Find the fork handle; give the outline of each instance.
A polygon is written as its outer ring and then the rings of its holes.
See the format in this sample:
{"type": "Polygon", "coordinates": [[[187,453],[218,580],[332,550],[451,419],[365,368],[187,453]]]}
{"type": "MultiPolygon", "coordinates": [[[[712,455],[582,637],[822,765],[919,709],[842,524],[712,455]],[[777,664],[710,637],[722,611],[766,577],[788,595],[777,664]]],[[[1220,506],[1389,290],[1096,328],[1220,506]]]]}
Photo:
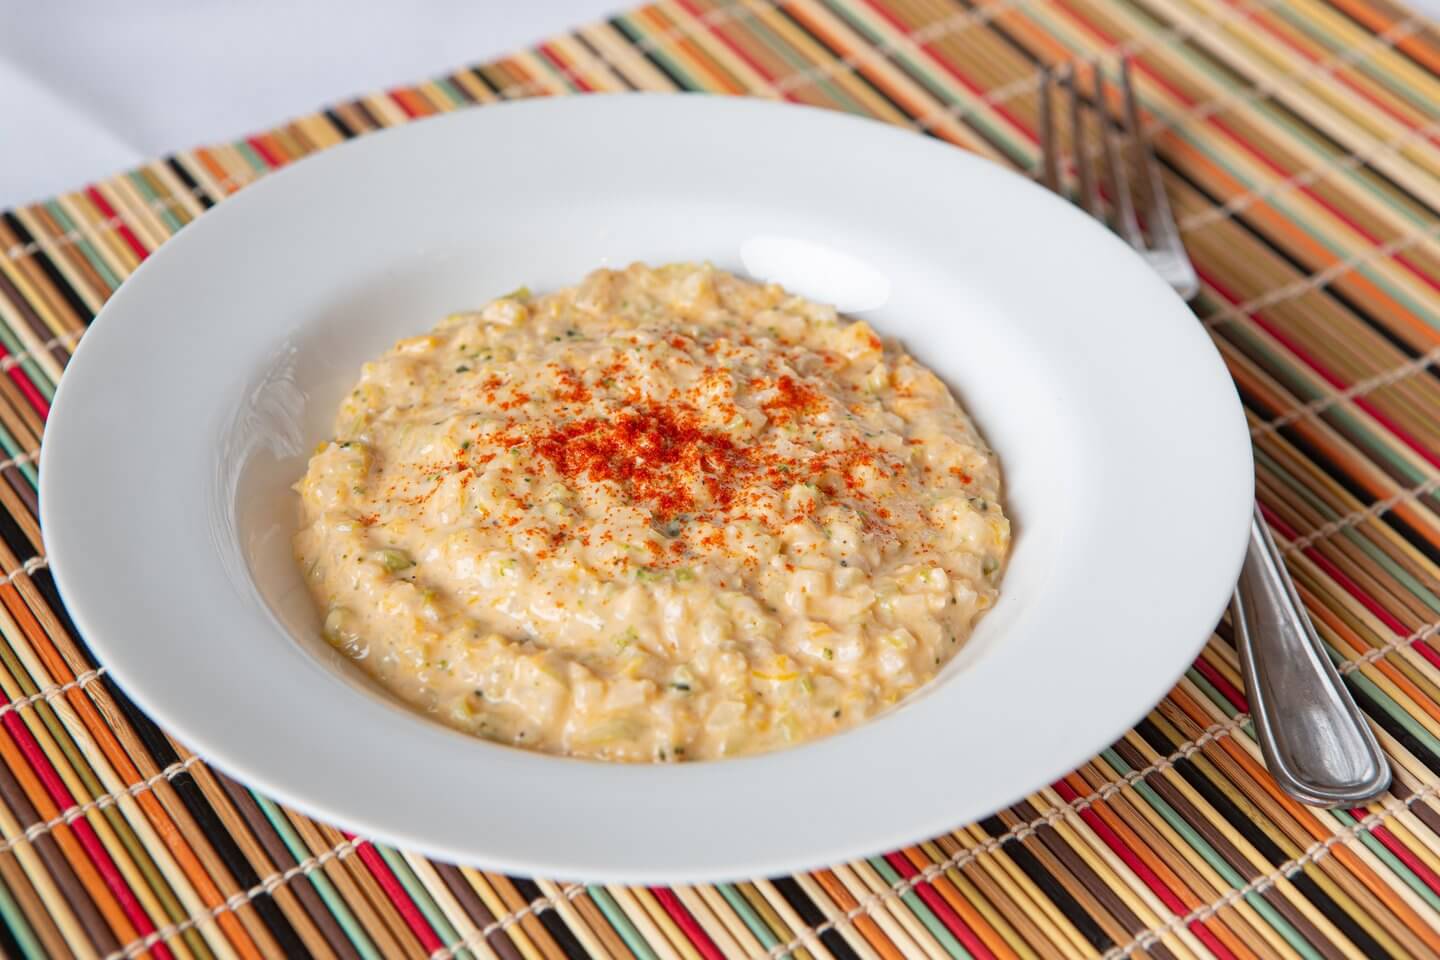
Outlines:
{"type": "Polygon", "coordinates": [[[1306,613],[1257,505],[1254,513],[1248,551],[1231,608],[1253,720],[1267,768],[1286,792],[1311,805],[1331,807],[1361,804],[1386,791],[1392,774],[1374,735],[1326,653],[1306,613]]]}

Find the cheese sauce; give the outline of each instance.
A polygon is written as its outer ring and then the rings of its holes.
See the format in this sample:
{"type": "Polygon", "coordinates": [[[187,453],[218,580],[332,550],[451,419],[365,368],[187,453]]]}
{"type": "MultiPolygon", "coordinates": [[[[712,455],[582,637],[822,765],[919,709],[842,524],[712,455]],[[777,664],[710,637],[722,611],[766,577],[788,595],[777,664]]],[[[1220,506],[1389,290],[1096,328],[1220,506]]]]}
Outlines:
{"type": "Polygon", "coordinates": [[[523,289],[399,344],[369,365],[340,408],[333,441],[321,445],[298,485],[304,515],[294,548],[324,619],[327,638],[401,699],[455,727],[497,741],[558,754],[626,761],[699,760],[767,750],[836,732],[882,712],[932,677],[966,640],[977,617],[994,602],[1009,543],[996,460],[941,380],[863,322],[843,320],[832,309],[702,264],[595,271],[578,286],[535,298],[523,289]]]}

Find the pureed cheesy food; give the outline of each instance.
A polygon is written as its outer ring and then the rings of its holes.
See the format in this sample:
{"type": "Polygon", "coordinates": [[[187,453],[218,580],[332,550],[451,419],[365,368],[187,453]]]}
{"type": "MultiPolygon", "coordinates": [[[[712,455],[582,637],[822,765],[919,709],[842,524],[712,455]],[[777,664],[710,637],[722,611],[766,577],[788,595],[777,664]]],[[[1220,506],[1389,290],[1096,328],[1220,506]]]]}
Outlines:
{"type": "Polygon", "coordinates": [[[364,370],[339,411],[335,440],[321,445],[299,484],[304,519],[294,546],[332,643],[404,700],[464,732],[555,754],[623,761],[700,760],[764,751],[833,733],[881,712],[930,679],[964,643],[978,615],[994,603],[1009,543],[996,460],[940,379],[863,323],[838,318],[835,310],[700,264],[595,271],[575,287],[535,298],[523,289],[396,345],[364,370]]]}

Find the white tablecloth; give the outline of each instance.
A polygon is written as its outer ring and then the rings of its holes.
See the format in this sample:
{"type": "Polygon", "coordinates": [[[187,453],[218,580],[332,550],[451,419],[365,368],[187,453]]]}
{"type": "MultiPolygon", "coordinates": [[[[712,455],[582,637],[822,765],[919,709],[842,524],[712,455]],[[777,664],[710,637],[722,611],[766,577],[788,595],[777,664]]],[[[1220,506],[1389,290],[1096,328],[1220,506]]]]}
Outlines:
{"type": "Polygon", "coordinates": [[[233,138],[362,92],[411,82],[500,55],[628,6],[627,0],[405,0],[127,0],[121,4],[91,0],[0,0],[0,209],[69,189],[176,149],[233,138]]]}
{"type": "MultiPolygon", "coordinates": [[[[410,0],[127,0],[121,4],[91,0],[0,0],[0,209],[68,189],[173,150],[236,137],[361,92],[409,82],[499,55],[632,4],[639,0],[410,0]]],[[[1416,8],[1440,18],[1440,0],[1411,0],[1416,8]]]]}

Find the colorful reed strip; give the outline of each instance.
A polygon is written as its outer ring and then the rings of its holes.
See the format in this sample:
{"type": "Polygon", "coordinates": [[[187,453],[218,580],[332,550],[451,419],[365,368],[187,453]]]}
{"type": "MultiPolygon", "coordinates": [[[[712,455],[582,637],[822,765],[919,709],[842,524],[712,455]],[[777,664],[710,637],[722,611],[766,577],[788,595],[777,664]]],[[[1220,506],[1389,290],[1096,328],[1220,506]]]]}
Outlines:
{"type": "Polygon", "coordinates": [[[826,957],[1424,957],[1440,955],[1440,385],[1440,36],[1430,24],[1383,0],[666,0],[575,31],[497,62],[339,105],[243,140],[183,152],[64,196],[0,214],[0,838],[0,948],[15,956],[156,957],[826,957]],[[1308,810],[1281,794],[1265,773],[1248,722],[1236,654],[1224,623],[1178,686],[1132,731],[1077,771],[994,816],[903,850],[798,876],[692,888],[577,887],[453,866],[343,835],[227,780],[173,742],[115,689],[68,622],[47,572],[37,515],[35,467],[49,403],[71,352],[106,299],[149,252],[216,203],[272,170],[338,142],[420,117],[514,97],[639,89],[757,95],[872,115],[1022,168],[1036,160],[1036,72],[1046,64],[1133,53],[1147,122],[1156,133],[1173,199],[1206,288],[1196,306],[1233,374],[1253,424],[1259,497],[1318,627],[1396,767],[1393,795],[1363,810],[1308,810]]]}

